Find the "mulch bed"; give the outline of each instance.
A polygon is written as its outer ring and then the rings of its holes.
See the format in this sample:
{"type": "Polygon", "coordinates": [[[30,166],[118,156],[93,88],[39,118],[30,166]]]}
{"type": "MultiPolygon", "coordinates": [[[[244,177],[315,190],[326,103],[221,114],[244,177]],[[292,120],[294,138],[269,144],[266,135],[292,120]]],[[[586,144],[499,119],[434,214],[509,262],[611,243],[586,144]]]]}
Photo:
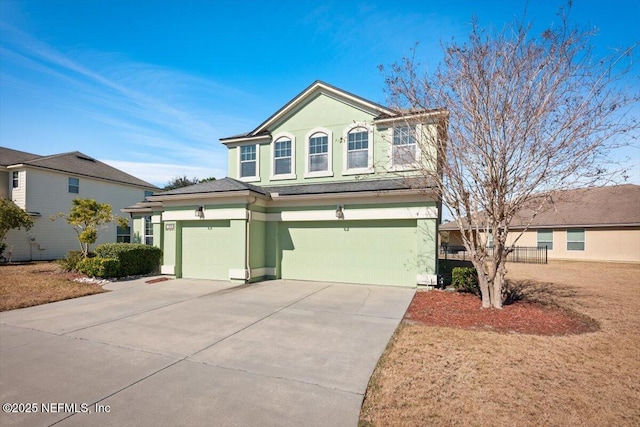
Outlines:
{"type": "Polygon", "coordinates": [[[152,279],[144,282],[147,284],[152,284],[166,281],[170,280],[170,279],[166,277],[162,277],[160,278],[152,279]]]}
{"type": "Polygon", "coordinates": [[[483,309],[479,298],[475,295],[448,291],[433,290],[416,292],[405,317],[406,321],[435,326],[493,331],[497,332],[542,335],[562,335],[577,334],[596,331],[598,327],[597,323],[591,319],[574,312],[553,306],[549,306],[521,300],[509,305],[505,305],[503,309],[483,309]]]}

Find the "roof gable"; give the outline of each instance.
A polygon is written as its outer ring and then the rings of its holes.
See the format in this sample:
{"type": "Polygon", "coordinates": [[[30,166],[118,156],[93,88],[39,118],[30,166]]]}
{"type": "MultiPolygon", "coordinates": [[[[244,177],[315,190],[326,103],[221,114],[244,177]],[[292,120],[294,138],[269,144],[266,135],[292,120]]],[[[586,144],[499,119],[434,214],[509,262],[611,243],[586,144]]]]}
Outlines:
{"type": "Polygon", "coordinates": [[[393,110],[328,84],[319,80],[317,80],[282,107],[271,116],[252,131],[247,133],[226,138],[221,138],[221,142],[228,143],[238,139],[247,139],[258,138],[264,135],[268,135],[269,130],[286,120],[318,96],[323,95],[334,99],[375,116],[391,116],[396,114],[393,110]]]}

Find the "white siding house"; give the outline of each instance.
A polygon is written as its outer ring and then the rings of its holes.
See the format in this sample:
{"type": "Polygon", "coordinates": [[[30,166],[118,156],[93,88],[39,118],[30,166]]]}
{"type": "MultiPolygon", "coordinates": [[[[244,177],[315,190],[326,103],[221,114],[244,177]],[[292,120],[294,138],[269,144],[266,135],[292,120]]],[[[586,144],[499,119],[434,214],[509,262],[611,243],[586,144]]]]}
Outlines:
{"type": "MultiPolygon", "coordinates": [[[[88,198],[111,205],[114,214],[120,215],[120,209],[142,200],[158,188],[79,152],[66,153],[50,156],[40,156],[0,147],[0,184],[4,184],[0,196],[9,198],[28,213],[36,223],[28,232],[23,229],[10,231],[7,236],[4,257],[13,261],[45,260],[62,258],[71,250],[80,250],[74,229],[62,218],[52,221],[49,217],[60,212],[67,213],[71,207],[73,198],[88,198]]],[[[100,230],[97,244],[118,241],[118,233],[116,224],[112,224],[100,230]]],[[[130,231],[120,229],[120,240],[125,241],[131,240],[130,231]]]]}

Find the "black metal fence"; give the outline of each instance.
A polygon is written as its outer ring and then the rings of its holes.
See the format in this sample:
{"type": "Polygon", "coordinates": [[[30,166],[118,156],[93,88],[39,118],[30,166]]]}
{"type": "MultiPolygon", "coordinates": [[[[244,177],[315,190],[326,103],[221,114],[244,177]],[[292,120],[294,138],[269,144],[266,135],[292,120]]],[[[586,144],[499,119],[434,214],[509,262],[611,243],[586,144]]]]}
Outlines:
{"type": "MultiPolygon", "coordinates": [[[[539,264],[547,264],[547,247],[522,247],[518,246],[511,249],[507,256],[507,261],[510,262],[539,264]]],[[[464,246],[460,246],[442,245],[439,250],[439,258],[447,260],[470,260],[470,255],[464,246]]],[[[488,248],[488,252],[489,256],[493,256],[493,248],[488,248]]]]}

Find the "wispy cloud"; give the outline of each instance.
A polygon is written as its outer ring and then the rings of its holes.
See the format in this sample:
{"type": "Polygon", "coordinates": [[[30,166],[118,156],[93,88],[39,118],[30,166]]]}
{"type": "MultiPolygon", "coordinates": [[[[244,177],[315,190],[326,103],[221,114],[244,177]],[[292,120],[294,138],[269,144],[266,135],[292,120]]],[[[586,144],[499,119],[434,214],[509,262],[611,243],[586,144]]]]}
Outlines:
{"type": "MultiPolygon", "coordinates": [[[[0,54],[4,67],[0,70],[3,86],[18,88],[21,93],[30,93],[33,98],[74,112],[101,124],[117,137],[113,147],[123,165],[136,151],[147,152],[157,150],[162,152],[148,157],[160,157],[174,162],[164,164],[161,169],[168,170],[178,165],[182,166],[168,172],[169,177],[193,171],[199,176],[221,175],[226,167],[226,149],[217,142],[218,138],[237,132],[239,126],[245,126],[245,119],[233,116],[225,106],[225,101],[230,99],[251,101],[256,98],[252,95],[198,76],[157,66],[132,62],[120,55],[87,51],[76,51],[72,54],[64,53],[5,23],[0,22],[0,33],[3,39],[0,54]],[[38,75],[39,79],[23,78],[23,74],[38,75]],[[213,171],[207,174],[204,169],[213,171]]],[[[131,171],[136,175],[161,176],[160,181],[155,179],[151,182],[164,182],[167,174],[147,173],[138,161],[126,166],[139,167],[139,172],[131,171]]]]}

